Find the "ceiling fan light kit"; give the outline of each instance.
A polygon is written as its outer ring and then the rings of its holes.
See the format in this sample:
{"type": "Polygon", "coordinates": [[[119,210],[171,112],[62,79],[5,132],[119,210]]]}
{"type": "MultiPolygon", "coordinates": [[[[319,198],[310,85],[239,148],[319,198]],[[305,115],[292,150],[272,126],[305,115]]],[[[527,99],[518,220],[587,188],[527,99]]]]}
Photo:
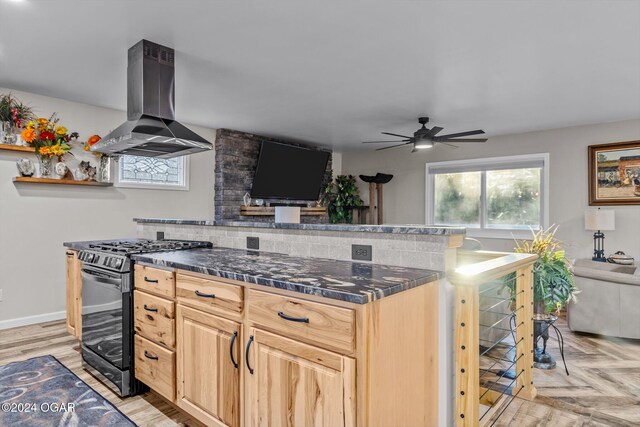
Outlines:
{"type": "Polygon", "coordinates": [[[484,134],[484,130],[477,130],[438,136],[436,135],[444,129],[441,127],[435,126],[429,129],[425,126],[429,121],[429,117],[420,117],[418,120],[422,127],[415,132],[413,136],[409,136],[386,132],[382,132],[382,134],[398,137],[404,139],[397,141],[366,141],[362,143],[386,143],[399,142],[400,144],[390,146],[376,149],[377,151],[409,145],[413,145],[412,153],[417,151],[434,147],[436,143],[446,145],[455,148],[459,148],[450,142],[461,143],[482,143],[488,140],[485,138],[462,138],[460,137],[484,134]]]}

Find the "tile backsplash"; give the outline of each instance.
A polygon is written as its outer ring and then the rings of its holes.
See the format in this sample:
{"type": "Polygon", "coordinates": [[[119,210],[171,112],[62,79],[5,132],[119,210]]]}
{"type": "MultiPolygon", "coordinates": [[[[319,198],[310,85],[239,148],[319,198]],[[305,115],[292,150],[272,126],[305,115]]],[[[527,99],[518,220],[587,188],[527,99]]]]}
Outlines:
{"type": "Polygon", "coordinates": [[[451,256],[455,256],[455,249],[449,249],[449,236],[441,235],[374,233],[301,230],[195,225],[141,223],[137,224],[137,233],[140,238],[155,238],[157,232],[164,232],[166,239],[206,240],[216,246],[247,250],[247,237],[259,237],[259,251],[280,253],[292,256],[322,258],[351,261],[352,245],[370,245],[372,249],[372,263],[406,267],[423,268],[444,271],[451,256]]]}

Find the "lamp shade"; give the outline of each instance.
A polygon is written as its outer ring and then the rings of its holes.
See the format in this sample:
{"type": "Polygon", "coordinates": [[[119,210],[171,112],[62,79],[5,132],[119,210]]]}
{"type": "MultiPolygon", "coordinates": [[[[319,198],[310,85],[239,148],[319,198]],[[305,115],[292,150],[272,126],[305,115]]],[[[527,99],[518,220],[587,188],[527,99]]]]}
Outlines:
{"type": "Polygon", "coordinates": [[[611,210],[592,209],[585,211],[585,229],[593,231],[608,231],[615,230],[615,211],[611,210]]]}

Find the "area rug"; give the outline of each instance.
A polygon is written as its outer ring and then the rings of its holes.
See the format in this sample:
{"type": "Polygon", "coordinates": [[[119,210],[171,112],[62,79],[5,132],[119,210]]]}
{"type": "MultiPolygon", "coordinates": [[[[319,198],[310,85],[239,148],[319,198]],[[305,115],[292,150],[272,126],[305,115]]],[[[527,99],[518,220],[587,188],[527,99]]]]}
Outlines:
{"type": "Polygon", "coordinates": [[[75,427],[88,426],[127,427],[136,425],[115,407],[51,355],[47,355],[5,365],[0,367],[0,426],[23,427],[40,426],[75,427]]]}

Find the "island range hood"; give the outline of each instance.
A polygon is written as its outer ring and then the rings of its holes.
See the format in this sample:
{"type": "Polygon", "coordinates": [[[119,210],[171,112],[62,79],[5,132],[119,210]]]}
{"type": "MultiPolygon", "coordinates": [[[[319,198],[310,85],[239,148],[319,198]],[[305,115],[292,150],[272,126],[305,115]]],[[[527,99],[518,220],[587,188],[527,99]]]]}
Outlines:
{"type": "Polygon", "coordinates": [[[127,121],[111,132],[91,147],[91,151],[112,155],[132,155],[148,157],[170,158],[213,149],[211,143],[175,120],[174,102],[175,96],[174,50],[146,40],[142,40],[128,50],[127,85],[127,121]]]}

